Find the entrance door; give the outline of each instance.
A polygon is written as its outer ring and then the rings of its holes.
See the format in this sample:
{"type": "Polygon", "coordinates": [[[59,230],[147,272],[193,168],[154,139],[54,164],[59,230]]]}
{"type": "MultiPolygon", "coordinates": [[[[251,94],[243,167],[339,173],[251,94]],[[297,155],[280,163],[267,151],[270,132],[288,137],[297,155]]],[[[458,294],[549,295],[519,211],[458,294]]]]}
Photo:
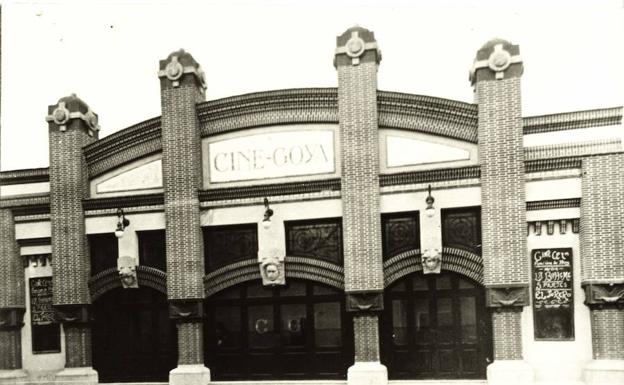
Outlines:
{"type": "Polygon", "coordinates": [[[127,382],[168,381],[168,372],[177,365],[177,334],[174,323],[169,321],[166,295],[149,288],[127,289],[118,288],[107,293],[94,302],[93,345],[93,367],[98,373],[100,382],[127,382]]]}
{"type": "Polygon", "coordinates": [[[307,379],[345,379],[347,369],[353,362],[353,340],[352,323],[345,314],[344,295],[332,288],[289,278],[287,287],[264,288],[259,281],[244,284],[228,289],[208,299],[206,309],[206,337],[205,350],[206,364],[211,370],[211,376],[216,380],[284,380],[307,379]]]}
{"type": "Polygon", "coordinates": [[[451,378],[458,379],[485,378],[486,367],[492,356],[491,324],[485,308],[483,287],[457,274],[446,272],[441,274],[425,276],[421,273],[410,275],[391,285],[387,290],[385,296],[385,308],[382,323],[382,360],[387,367],[390,379],[422,379],[451,378]]]}

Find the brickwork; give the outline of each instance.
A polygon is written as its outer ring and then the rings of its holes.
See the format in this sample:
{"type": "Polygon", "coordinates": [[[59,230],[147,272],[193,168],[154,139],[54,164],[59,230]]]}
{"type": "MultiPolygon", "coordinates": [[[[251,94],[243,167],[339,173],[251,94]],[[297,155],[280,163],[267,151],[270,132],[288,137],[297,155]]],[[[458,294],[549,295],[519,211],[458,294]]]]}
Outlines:
{"type": "Polygon", "coordinates": [[[603,360],[624,360],[624,310],[616,308],[610,308],[606,309],[597,309],[591,310],[592,341],[593,351],[593,358],[603,360]]]}
{"type": "MultiPolygon", "coordinates": [[[[379,151],[378,147],[377,82],[376,77],[378,62],[374,50],[363,52],[362,61],[357,65],[352,65],[352,60],[346,55],[337,55],[336,59],[339,85],[338,94],[338,107],[340,119],[343,217],[345,276],[345,291],[382,290],[384,286],[383,277],[379,198],[379,151]]],[[[353,33],[357,33],[367,43],[374,42],[374,34],[362,28],[351,28],[338,38],[338,47],[346,46],[353,33]]]]}
{"type": "MultiPolygon", "coordinates": [[[[186,303],[175,300],[196,300],[201,301],[204,297],[203,277],[204,271],[203,239],[200,224],[200,211],[198,194],[202,179],[199,123],[196,108],[198,103],[204,100],[204,79],[199,65],[190,54],[180,50],[169,55],[167,59],[160,61],[161,97],[162,115],[161,119],[163,184],[166,227],[167,293],[170,304],[170,317],[178,317],[180,312],[178,307],[186,303]]],[[[201,320],[188,320],[184,322],[178,318],[178,352],[180,365],[187,364],[203,365],[203,330],[200,311],[198,316],[201,320]]]]}
{"type": "Polygon", "coordinates": [[[66,362],[65,367],[69,368],[80,367],[92,367],[92,352],[91,348],[92,344],[91,337],[91,328],[87,325],[65,325],[64,329],[65,333],[66,362]]]}
{"type": "Polygon", "coordinates": [[[378,319],[377,315],[369,314],[360,314],[354,316],[353,320],[354,324],[354,330],[355,338],[354,342],[355,346],[355,362],[378,362],[380,358],[379,347],[379,332],[378,319]]]}
{"type": "Polygon", "coordinates": [[[21,330],[17,329],[18,330],[0,330],[0,371],[5,370],[22,369],[21,342],[21,330]]]}
{"type": "Polygon", "coordinates": [[[622,230],[624,225],[624,164],[624,154],[607,155],[584,158],[582,165],[581,236],[580,248],[581,256],[582,282],[595,281],[607,282],[624,280],[624,265],[622,261],[622,255],[624,251],[624,234],[622,230]]]}
{"type": "Polygon", "coordinates": [[[522,360],[522,344],[521,321],[521,312],[517,311],[504,310],[502,311],[494,311],[492,314],[492,324],[494,340],[494,360],[522,360]]]}
{"type": "Polygon", "coordinates": [[[24,276],[24,271],[19,251],[19,247],[15,239],[15,226],[12,212],[8,209],[2,209],[0,212],[0,276],[3,277],[0,283],[0,308],[11,307],[25,307],[24,276]]]}
{"type": "Polygon", "coordinates": [[[178,332],[178,365],[203,365],[204,361],[203,354],[203,339],[202,324],[201,322],[187,323],[186,322],[177,324],[178,332]]]}

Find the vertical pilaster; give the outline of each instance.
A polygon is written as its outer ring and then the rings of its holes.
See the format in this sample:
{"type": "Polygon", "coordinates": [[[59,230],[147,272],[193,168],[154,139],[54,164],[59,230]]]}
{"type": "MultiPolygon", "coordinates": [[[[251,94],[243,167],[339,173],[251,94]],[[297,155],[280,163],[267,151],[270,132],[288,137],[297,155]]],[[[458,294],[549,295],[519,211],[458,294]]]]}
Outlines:
{"type": "Polygon", "coordinates": [[[354,312],[355,353],[355,365],[348,370],[348,384],[376,383],[382,384],[387,382],[387,370],[379,361],[378,312],[383,309],[383,275],[379,191],[379,156],[377,98],[377,69],[382,57],[372,31],[354,26],[338,37],[334,64],[338,72],[338,100],[342,169],[342,194],[344,245],[345,289],[347,297],[347,310],[354,312]]]}
{"type": "Polygon", "coordinates": [[[481,172],[482,228],[483,245],[482,250],[484,265],[484,281],[486,288],[486,304],[492,310],[495,362],[488,367],[488,380],[490,384],[525,384],[533,381],[532,370],[522,359],[521,311],[529,302],[529,276],[526,237],[526,222],[523,139],[520,88],[520,80],[523,70],[523,65],[519,55],[519,47],[503,40],[492,40],[484,45],[477,53],[471,77],[478,106],[478,143],[481,172]]]}
{"type": "Polygon", "coordinates": [[[586,384],[624,383],[624,265],[621,260],[624,249],[624,197],[622,193],[624,186],[624,153],[583,158],[581,213],[581,255],[582,285],[585,289],[586,305],[590,307],[593,348],[593,360],[586,367],[584,373],[586,384]]]}
{"type": "Polygon", "coordinates": [[[201,160],[199,124],[196,111],[196,104],[205,100],[205,86],[204,75],[199,65],[189,53],[182,50],[170,54],[165,60],[160,61],[161,106],[162,112],[161,123],[163,155],[163,177],[166,225],[167,283],[170,317],[177,322],[178,332],[178,367],[170,372],[170,384],[207,384],[210,379],[209,370],[204,366],[202,320],[204,260],[203,253],[203,240],[201,232],[198,192],[201,182],[201,160]]]}
{"type": "Polygon", "coordinates": [[[65,333],[66,369],[57,375],[57,382],[62,383],[80,382],[86,384],[98,382],[97,374],[91,367],[91,330],[89,324],[89,313],[90,297],[87,283],[90,272],[90,262],[85,231],[85,222],[82,200],[89,195],[88,172],[82,148],[96,140],[99,127],[97,117],[85,102],[73,95],[59,99],[57,104],[49,106],[47,120],[49,124],[50,176],[50,202],[53,284],[53,303],[58,321],[62,323],[65,333]]]}
{"type": "Polygon", "coordinates": [[[0,214],[0,276],[4,278],[0,282],[0,330],[0,384],[14,383],[27,375],[22,369],[21,340],[21,331],[25,309],[24,270],[20,258],[18,246],[15,240],[15,226],[12,212],[8,209],[1,209],[0,214]]]}

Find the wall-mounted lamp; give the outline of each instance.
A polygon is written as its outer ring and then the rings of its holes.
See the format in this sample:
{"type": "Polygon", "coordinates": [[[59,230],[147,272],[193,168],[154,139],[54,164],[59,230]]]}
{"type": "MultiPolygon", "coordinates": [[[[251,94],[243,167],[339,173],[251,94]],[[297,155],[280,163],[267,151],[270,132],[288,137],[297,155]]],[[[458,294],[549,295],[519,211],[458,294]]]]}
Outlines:
{"type": "Polygon", "coordinates": [[[123,237],[125,228],[130,225],[130,221],[127,219],[125,217],[123,209],[119,208],[118,207],[117,213],[118,219],[117,228],[115,231],[115,235],[118,239],[119,238],[123,237]]]}
{"type": "Polygon", "coordinates": [[[265,211],[262,223],[263,228],[268,229],[271,225],[271,217],[274,213],[272,209],[269,207],[269,203],[268,198],[265,197],[264,200],[265,211]]]}
{"type": "Polygon", "coordinates": [[[428,188],[428,196],[427,196],[425,201],[427,205],[425,209],[425,214],[426,212],[427,217],[432,218],[435,214],[435,209],[433,205],[435,200],[431,194],[431,185],[429,185],[428,188]]]}

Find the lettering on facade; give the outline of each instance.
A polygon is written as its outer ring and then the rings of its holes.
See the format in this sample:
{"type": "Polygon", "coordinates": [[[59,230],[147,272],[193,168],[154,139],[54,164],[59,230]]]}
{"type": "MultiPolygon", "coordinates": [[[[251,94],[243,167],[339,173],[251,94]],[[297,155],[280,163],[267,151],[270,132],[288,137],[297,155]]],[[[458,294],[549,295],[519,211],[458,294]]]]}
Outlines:
{"type": "Polygon", "coordinates": [[[33,325],[48,325],[54,322],[54,311],[52,305],[52,277],[40,277],[36,278],[30,278],[29,282],[30,284],[30,294],[31,320],[33,325]]]}
{"type": "Polygon", "coordinates": [[[203,168],[209,170],[209,183],[215,183],[316,174],[331,173],[335,172],[333,130],[313,130],[311,131],[292,131],[276,132],[229,139],[212,142],[208,144],[208,167],[203,168]]]}
{"type": "Polygon", "coordinates": [[[536,340],[574,340],[574,333],[573,310],[574,306],[573,297],[573,254],[571,248],[554,248],[550,249],[535,249],[531,251],[533,282],[533,311],[536,340]]]}

